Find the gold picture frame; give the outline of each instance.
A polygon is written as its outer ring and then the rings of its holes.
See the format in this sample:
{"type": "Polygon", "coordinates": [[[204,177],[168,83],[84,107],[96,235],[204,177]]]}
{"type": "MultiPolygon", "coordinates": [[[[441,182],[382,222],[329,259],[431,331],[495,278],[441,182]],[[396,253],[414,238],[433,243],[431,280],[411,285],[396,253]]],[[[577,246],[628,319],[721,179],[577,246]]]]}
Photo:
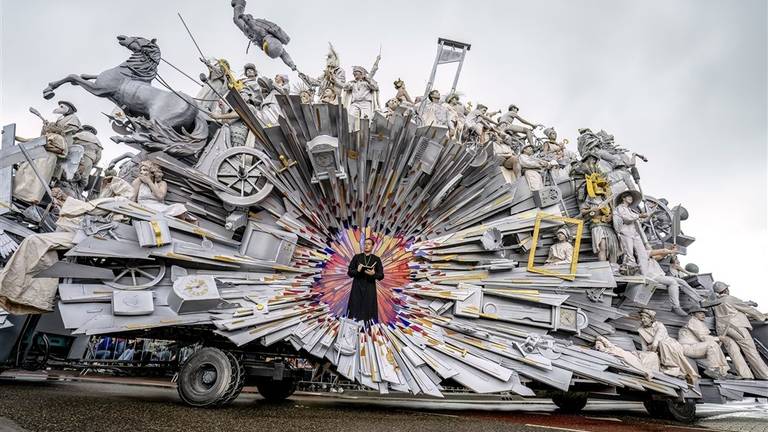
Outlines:
{"type": "Polygon", "coordinates": [[[528,259],[527,271],[571,281],[575,280],[580,246],[583,232],[584,220],[540,212],[537,215],[534,225],[533,237],[528,259]],[[576,225],[576,230],[575,239],[573,247],[573,251],[569,273],[561,273],[542,267],[536,267],[534,263],[535,255],[540,232],[541,224],[544,220],[557,222],[561,222],[567,225],[576,225]]]}

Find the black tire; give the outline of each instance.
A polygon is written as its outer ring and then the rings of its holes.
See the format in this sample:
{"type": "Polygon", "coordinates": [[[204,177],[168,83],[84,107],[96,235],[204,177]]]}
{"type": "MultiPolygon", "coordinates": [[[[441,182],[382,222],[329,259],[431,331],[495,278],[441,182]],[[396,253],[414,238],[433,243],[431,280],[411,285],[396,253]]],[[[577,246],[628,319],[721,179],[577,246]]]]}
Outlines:
{"type": "Polygon", "coordinates": [[[663,400],[651,399],[643,400],[643,404],[648,413],[651,417],[661,419],[665,419],[669,418],[669,414],[666,409],[666,402],[663,400]]]}
{"type": "Polygon", "coordinates": [[[692,423],[695,421],[696,407],[695,401],[691,399],[686,399],[682,401],[674,399],[669,399],[665,401],[666,403],[667,411],[671,419],[679,422],[688,423],[692,423]]]}
{"type": "Polygon", "coordinates": [[[562,413],[578,413],[586,406],[588,399],[588,393],[580,392],[551,392],[551,398],[553,402],[559,409],[562,413]]]}
{"type": "Polygon", "coordinates": [[[240,394],[244,386],[246,377],[246,373],[241,361],[236,356],[230,352],[225,352],[229,358],[233,376],[229,391],[219,404],[219,406],[227,405],[234,401],[240,394]]]}
{"type": "Polygon", "coordinates": [[[296,380],[286,379],[278,381],[269,379],[260,379],[256,381],[256,386],[261,396],[266,400],[272,402],[282,401],[289,397],[296,391],[298,383],[296,380]]]}
{"type": "Polygon", "coordinates": [[[643,403],[650,416],[655,418],[672,420],[684,423],[692,423],[695,421],[696,407],[695,401],[691,399],[682,400],[669,398],[668,399],[646,400],[643,403]]]}
{"type": "Polygon", "coordinates": [[[180,369],[177,382],[177,388],[180,398],[188,405],[196,407],[217,407],[226,402],[228,397],[231,397],[232,385],[237,382],[233,374],[233,368],[228,354],[221,350],[214,348],[207,347],[194,352],[184,363],[180,369]]]}
{"type": "Polygon", "coordinates": [[[50,343],[46,334],[42,333],[37,333],[31,337],[31,345],[26,351],[25,349],[24,357],[20,365],[22,369],[29,371],[37,371],[45,368],[46,365],[49,358],[50,348],[50,343]]]}

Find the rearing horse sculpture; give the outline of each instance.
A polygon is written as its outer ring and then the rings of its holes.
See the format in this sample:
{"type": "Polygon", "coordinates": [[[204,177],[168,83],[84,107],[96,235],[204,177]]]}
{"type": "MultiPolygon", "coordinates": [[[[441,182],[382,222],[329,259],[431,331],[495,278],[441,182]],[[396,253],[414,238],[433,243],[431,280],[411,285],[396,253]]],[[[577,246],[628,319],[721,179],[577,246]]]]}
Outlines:
{"type": "Polygon", "coordinates": [[[163,90],[152,86],[151,83],[156,76],[161,54],[155,39],[149,40],[142,37],[129,37],[121,35],[117,37],[119,44],[133,52],[130,58],[118,66],[104,71],[97,75],[87,74],[78,75],[72,74],[60,80],[50,83],[43,93],[44,98],[49,99],[54,96],[54,90],[63,84],[68,83],[79,86],[96,96],[109,99],[124,111],[126,115],[136,117],[140,116],[164,126],[172,128],[179,132],[190,131],[194,128],[198,111],[195,101],[189,96],[182,93],[163,90]]]}

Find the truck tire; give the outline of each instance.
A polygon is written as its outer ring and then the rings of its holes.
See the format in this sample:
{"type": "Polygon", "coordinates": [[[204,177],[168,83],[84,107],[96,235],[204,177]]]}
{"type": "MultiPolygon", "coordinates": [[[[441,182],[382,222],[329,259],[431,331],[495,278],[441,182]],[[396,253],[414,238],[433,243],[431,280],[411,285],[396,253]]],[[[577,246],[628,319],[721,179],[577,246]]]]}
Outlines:
{"type": "Polygon", "coordinates": [[[674,399],[666,399],[666,408],[670,418],[676,421],[686,423],[692,423],[695,421],[696,407],[695,401],[691,399],[685,399],[682,401],[674,399]]]}
{"type": "Polygon", "coordinates": [[[272,402],[281,401],[288,398],[296,391],[298,383],[296,380],[288,379],[278,381],[270,379],[260,379],[256,381],[256,386],[261,396],[266,400],[272,402]]]}
{"type": "Polygon", "coordinates": [[[578,413],[585,407],[588,400],[588,393],[580,392],[570,392],[558,391],[551,393],[551,398],[553,402],[559,409],[562,413],[578,413]]]}
{"type": "Polygon", "coordinates": [[[244,386],[246,377],[246,373],[241,361],[233,354],[227,351],[226,353],[230,360],[230,365],[232,369],[232,381],[230,385],[230,389],[225,396],[220,402],[218,406],[222,406],[227,405],[234,401],[240,394],[244,386]]]}
{"type": "Polygon", "coordinates": [[[695,420],[696,408],[695,400],[689,399],[681,400],[670,398],[665,399],[647,399],[643,403],[651,417],[674,420],[680,422],[687,423],[691,423],[695,420]]]}
{"type": "Polygon", "coordinates": [[[234,399],[231,394],[233,385],[237,385],[238,377],[234,376],[230,355],[216,348],[207,347],[194,352],[184,363],[180,369],[177,382],[178,393],[183,402],[193,407],[217,407],[234,399]]]}
{"type": "Polygon", "coordinates": [[[665,419],[669,418],[666,409],[666,403],[664,400],[652,399],[647,399],[642,402],[649,415],[654,418],[665,419]]]}

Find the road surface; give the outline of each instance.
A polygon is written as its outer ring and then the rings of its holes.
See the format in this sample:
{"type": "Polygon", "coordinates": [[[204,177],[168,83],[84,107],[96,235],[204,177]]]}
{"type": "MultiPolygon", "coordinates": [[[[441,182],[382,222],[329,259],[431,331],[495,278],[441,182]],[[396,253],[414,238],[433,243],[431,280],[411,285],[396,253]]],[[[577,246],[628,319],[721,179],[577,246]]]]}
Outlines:
{"type": "Polygon", "coordinates": [[[489,401],[481,404],[476,401],[422,402],[343,395],[300,393],[281,403],[268,403],[253,393],[244,393],[229,407],[211,410],[188,408],[179,401],[175,389],[169,386],[124,384],[96,382],[0,380],[0,432],[45,431],[78,432],[101,431],[162,432],[181,431],[231,432],[248,431],[365,431],[453,432],[470,431],[529,431],[533,432],[574,431],[616,432],[633,431],[659,431],[730,430],[762,432],[768,430],[764,407],[752,410],[753,416],[744,418],[720,417],[719,421],[706,420],[697,425],[681,425],[647,417],[641,405],[628,403],[612,406],[602,403],[590,403],[582,415],[566,415],[555,412],[552,405],[544,400],[519,402],[489,401]]]}

